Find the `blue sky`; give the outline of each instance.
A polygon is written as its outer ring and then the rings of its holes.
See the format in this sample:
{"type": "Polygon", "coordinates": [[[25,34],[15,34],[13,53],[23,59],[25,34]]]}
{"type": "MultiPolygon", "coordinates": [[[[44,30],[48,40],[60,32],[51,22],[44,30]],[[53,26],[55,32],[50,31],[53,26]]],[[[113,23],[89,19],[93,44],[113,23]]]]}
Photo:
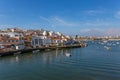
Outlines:
{"type": "Polygon", "coordinates": [[[0,28],[13,27],[17,27],[27,29],[39,29],[41,28],[49,30],[59,31],[66,34],[80,34],[85,35],[89,34],[90,35],[94,34],[99,33],[99,35],[108,34],[118,34],[120,30],[120,4],[119,6],[120,0],[0,0],[0,28]]]}

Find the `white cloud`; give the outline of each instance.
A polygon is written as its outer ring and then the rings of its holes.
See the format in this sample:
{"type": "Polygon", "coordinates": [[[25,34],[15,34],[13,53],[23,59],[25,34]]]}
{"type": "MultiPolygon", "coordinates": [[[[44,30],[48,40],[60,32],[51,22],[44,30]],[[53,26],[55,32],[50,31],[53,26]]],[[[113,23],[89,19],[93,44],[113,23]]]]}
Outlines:
{"type": "Polygon", "coordinates": [[[10,25],[0,25],[0,29],[12,28],[16,26],[10,25]]]}
{"type": "Polygon", "coordinates": [[[47,18],[45,17],[40,16],[40,19],[47,22],[44,23],[48,22],[48,24],[52,27],[69,27],[81,29],[82,27],[82,29],[85,28],[83,29],[88,28],[95,28],[93,29],[97,28],[95,29],[100,28],[104,28],[115,27],[119,27],[120,24],[117,22],[113,22],[99,19],[93,20],[87,21],[89,20],[85,21],[78,21],[80,20],[76,21],[71,21],[67,19],[67,20],[63,18],[55,16],[47,18]]]}
{"type": "Polygon", "coordinates": [[[65,27],[69,27],[80,26],[80,24],[78,23],[69,21],[59,17],[55,16],[48,18],[47,18],[40,16],[40,20],[41,19],[48,22],[52,27],[58,27],[56,26],[60,27],[58,26],[65,27]]]}
{"type": "Polygon", "coordinates": [[[41,19],[45,21],[50,22],[50,19],[46,18],[47,17],[40,16],[40,20],[41,19]]]}
{"type": "Polygon", "coordinates": [[[83,25],[85,26],[94,27],[98,27],[109,26],[112,24],[106,21],[92,21],[90,22],[84,22],[83,25]]]}
{"type": "Polygon", "coordinates": [[[79,28],[87,27],[92,28],[92,27],[96,28],[99,27],[103,27],[108,26],[106,27],[113,25],[112,23],[102,20],[96,19],[98,20],[90,21],[78,21],[80,20],[76,21],[71,21],[58,17],[55,16],[47,18],[45,17],[40,16],[40,19],[45,21],[49,23],[51,27],[61,27],[59,26],[64,27],[71,27],[81,29],[79,28]]]}
{"type": "Polygon", "coordinates": [[[84,11],[85,13],[86,14],[91,15],[95,15],[104,13],[104,11],[100,10],[88,10],[84,11]]]}

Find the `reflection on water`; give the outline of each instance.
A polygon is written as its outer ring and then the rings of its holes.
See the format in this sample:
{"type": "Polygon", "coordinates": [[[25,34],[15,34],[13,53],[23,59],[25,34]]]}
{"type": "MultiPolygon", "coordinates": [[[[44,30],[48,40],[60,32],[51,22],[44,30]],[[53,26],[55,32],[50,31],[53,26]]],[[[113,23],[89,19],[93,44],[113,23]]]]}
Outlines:
{"type": "Polygon", "coordinates": [[[1,62],[5,63],[4,62],[14,63],[18,63],[22,61],[26,61],[34,59],[32,60],[37,59],[38,59],[39,56],[39,59],[43,61],[44,64],[49,64],[50,62],[55,60],[55,59],[59,60],[63,60],[60,58],[64,57],[66,52],[71,52],[70,49],[64,49],[66,50],[62,49],[64,50],[58,50],[46,52],[32,53],[21,54],[12,56],[1,57],[0,59],[0,63],[1,62]]]}
{"type": "MultiPolygon", "coordinates": [[[[111,50],[106,50],[104,47],[104,45],[101,45],[97,42],[92,42],[94,43],[88,42],[89,46],[86,48],[82,48],[66,49],[60,50],[46,51],[42,51],[38,53],[29,53],[16,55],[12,56],[0,57],[0,80],[41,80],[120,80],[120,59],[119,57],[120,55],[119,51],[120,52],[118,41],[117,44],[118,46],[110,46],[111,48],[111,50]],[[65,53],[69,53],[73,56],[70,57],[66,57],[65,53]]],[[[107,42],[106,44],[108,44],[107,42]]]]}

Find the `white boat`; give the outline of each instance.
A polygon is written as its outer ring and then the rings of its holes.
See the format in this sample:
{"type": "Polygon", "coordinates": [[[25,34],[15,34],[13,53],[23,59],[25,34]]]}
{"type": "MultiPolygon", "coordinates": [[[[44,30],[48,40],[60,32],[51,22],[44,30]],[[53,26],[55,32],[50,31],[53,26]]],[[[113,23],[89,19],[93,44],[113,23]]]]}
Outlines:
{"type": "Polygon", "coordinates": [[[41,50],[35,50],[33,51],[31,52],[33,53],[37,53],[41,50]]]}
{"type": "Polygon", "coordinates": [[[107,46],[104,46],[105,49],[110,50],[111,48],[107,46]]]}
{"type": "Polygon", "coordinates": [[[109,41],[106,40],[102,42],[106,43],[109,41]]]}
{"type": "Polygon", "coordinates": [[[69,57],[72,55],[69,53],[65,53],[66,56],[69,57]]]}
{"type": "Polygon", "coordinates": [[[120,44],[120,42],[116,42],[116,44],[120,44]]]}

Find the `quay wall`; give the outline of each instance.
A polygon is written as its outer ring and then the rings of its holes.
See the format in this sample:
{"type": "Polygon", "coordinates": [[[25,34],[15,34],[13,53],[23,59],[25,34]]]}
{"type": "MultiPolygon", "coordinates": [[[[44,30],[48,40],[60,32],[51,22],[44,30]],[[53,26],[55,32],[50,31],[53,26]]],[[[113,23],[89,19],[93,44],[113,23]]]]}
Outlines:
{"type": "Polygon", "coordinates": [[[51,47],[47,47],[35,48],[25,49],[12,51],[2,52],[0,52],[0,56],[4,56],[13,55],[19,53],[21,54],[34,51],[35,50],[40,50],[40,51],[48,49],[52,50],[59,49],[69,48],[73,48],[86,47],[82,45],[67,45],[69,46],[65,45],[67,46],[63,46],[51,47]]]}

